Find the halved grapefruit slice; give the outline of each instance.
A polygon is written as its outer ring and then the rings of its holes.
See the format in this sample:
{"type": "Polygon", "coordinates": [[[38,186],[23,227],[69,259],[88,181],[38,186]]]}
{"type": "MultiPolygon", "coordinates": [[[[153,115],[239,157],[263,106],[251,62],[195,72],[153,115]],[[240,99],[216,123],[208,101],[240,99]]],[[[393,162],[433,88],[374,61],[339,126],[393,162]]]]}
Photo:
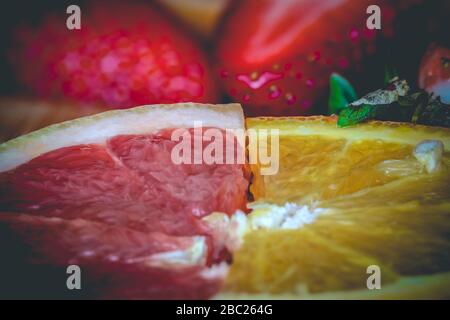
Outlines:
{"type": "MultiPolygon", "coordinates": [[[[215,244],[208,225],[200,219],[216,210],[230,214],[239,209],[245,210],[248,183],[243,164],[174,164],[171,152],[178,142],[171,139],[172,130],[183,128],[190,130],[201,120],[203,127],[224,129],[245,129],[241,105],[203,105],[186,103],[184,104],[144,106],[128,110],[107,112],[50,126],[0,145],[0,206],[1,242],[3,258],[9,262],[1,266],[3,279],[2,294],[32,294],[19,284],[53,295],[64,294],[70,296],[64,282],[59,281],[67,266],[73,264],[80,266],[84,274],[84,294],[93,297],[166,298],[207,298],[217,289],[220,279],[202,276],[202,272],[213,262],[220,262],[228,257],[215,244]],[[36,266],[42,266],[44,271],[36,273],[36,266]],[[55,268],[52,275],[45,266],[55,268]]],[[[245,148],[237,143],[232,148],[245,148]]]]}

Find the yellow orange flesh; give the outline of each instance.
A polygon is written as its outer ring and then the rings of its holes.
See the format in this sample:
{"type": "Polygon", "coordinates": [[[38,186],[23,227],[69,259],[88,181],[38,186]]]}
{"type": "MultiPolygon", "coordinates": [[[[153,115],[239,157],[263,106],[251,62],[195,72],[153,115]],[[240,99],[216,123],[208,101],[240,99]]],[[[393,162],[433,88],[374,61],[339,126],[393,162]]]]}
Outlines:
{"type": "MultiPolygon", "coordinates": [[[[366,268],[370,265],[377,265],[381,267],[383,287],[400,282],[406,278],[424,282],[418,288],[424,287],[427,281],[418,276],[437,275],[450,271],[450,130],[386,123],[371,123],[348,129],[336,128],[334,118],[299,118],[290,120],[249,119],[246,125],[250,128],[280,128],[280,169],[278,174],[271,176],[258,176],[258,165],[252,167],[255,177],[251,190],[257,203],[261,202],[282,205],[287,202],[311,205],[326,209],[314,222],[295,230],[259,230],[247,234],[243,245],[235,255],[226,283],[224,292],[262,294],[289,294],[300,298],[309,294],[366,290],[366,268]],[[434,173],[427,173],[413,156],[413,147],[421,141],[436,138],[444,143],[445,149],[440,170],[434,173]]],[[[446,277],[438,296],[450,296],[450,289],[446,277]]],[[[412,297],[421,297],[421,293],[404,290],[412,297]]],[[[433,292],[427,291],[426,296],[432,298],[433,292]]]]}

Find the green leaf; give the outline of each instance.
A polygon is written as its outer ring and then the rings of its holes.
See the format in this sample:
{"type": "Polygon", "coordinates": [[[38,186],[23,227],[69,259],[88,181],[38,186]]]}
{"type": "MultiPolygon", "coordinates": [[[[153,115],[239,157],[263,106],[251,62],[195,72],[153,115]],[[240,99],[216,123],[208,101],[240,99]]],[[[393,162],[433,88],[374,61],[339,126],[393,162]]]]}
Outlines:
{"type": "Polygon", "coordinates": [[[425,106],[420,103],[417,105],[416,109],[412,118],[412,122],[428,125],[435,126],[445,127],[450,128],[450,105],[442,102],[439,97],[436,98],[428,99],[425,106]]]}
{"type": "Polygon", "coordinates": [[[384,105],[375,105],[364,104],[356,106],[350,106],[344,109],[340,112],[337,124],[340,127],[345,127],[357,124],[366,120],[375,118],[378,108],[386,106],[384,105]]]}
{"type": "Polygon", "coordinates": [[[355,91],[351,84],[343,77],[337,73],[333,73],[330,77],[330,93],[328,105],[329,105],[329,114],[338,114],[342,110],[348,106],[348,104],[356,100],[357,96],[355,91]]]}
{"type": "Polygon", "coordinates": [[[384,80],[384,84],[387,85],[392,82],[392,81],[394,78],[398,78],[398,74],[397,70],[393,67],[389,65],[386,65],[385,67],[384,80]]]}
{"type": "Polygon", "coordinates": [[[415,104],[415,110],[412,116],[411,121],[413,124],[417,123],[421,115],[424,111],[427,105],[428,105],[429,99],[428,93],[424,91],[420,91],[420,92],[413,95],[412,96],[414,100],[415,104]]]}
{"type": "Polygon", "coordinates": [[[409,107],[414,106],[416,102],[414,98],[411,96],[399,96],[398,98],[398,102],[399,106],[404,107],[409,107]]]}

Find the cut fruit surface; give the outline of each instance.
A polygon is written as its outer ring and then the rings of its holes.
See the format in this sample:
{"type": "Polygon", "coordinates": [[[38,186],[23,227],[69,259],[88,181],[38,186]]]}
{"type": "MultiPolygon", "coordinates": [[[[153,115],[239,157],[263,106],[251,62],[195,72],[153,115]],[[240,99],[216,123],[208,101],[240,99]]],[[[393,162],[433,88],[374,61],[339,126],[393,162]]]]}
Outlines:
{"type": "MultiPolygon", "coordinates": [[[[49,297],[74,297],[66,288],[66,267],[71,264],[79,265],[83,271],[84,297],[105,298],[203,299],[210,298],[449,298],[450,291],[450,130],[399,123],[371,122],[348,128],[338,128],[334,117],[255,118],[247,120],[247,129],[279,129],[279,171],[274,175],[261,175],[261,163],[250,164],[252,202],[247,203],[249,181],[247,164],[175,164],[171,157],[176,142],[170,138],[175,129],[183,128],[192,133],[198,120],[204,128],[244,129],[244,121],[240,105],[216,105],[180,104],[147,106],[126,110],[108,112],[47,127],[0,145],[0,248],[4,254],[0,270],[0,295],[37,297],[47,287],[49,297]],[[381,271],[381,290],[367,290],[368,266],[378,266],[381,271]],[[253,210],[246,215],[246,205],[253,210]]],[[[233,152],[242,145],[233,143],[233,152]]]]}
{"type": "Polygon", "coordinates": [[[295,229],[265,227],[254,229],[245,235],[242,247],[235,253],[223,293],[217,297],[264,298],[383,298],[407,298],[450,297],[450,130],[397,123],[373,122],[349,128],[337,128],[335,118],[329,117],[293,118],[256,118],[247,120],[248,128],[276,128],[280,130],[280,169],[277,175],[259,176],[257,164],[252,169],[255,176],[250,190],[255,198],[249,219],[273,217],[288,203],[309,207],[315,220],[295,229]],[[440,164],[439,170],[429,173],[424,163],[415,156],[415,147],[429,139],[443,142],[444,149],[438,160],[440,164]],[[380,266],[382,290],[367,290],[366,281],[370,275],[366,271],[370,265],[380,266]]]}
{"type": "MultiPolygon", "coordinates": [[[[203,125],[220,129],[243,129],[242,111],[239,105],[212,106],[208,105],[182,104],[147,106],[125,111],[113,111],[52,126],[8,142],[0,146],[0,212],[0,221],[6,238],[1,240],[3,252],[12,252],[23,245],[30,251],[23,256],[23,263],[37,261],[41,264],[55,266],[78,265],[92,277],[87,284],[90,288],[104,288],[102,292],[87,291],[94,296],[142,298],[207,298],[222,279],[202,279],[200,272],[213,262],[220,261],[220,248],[216,247],[208,226],[200,219],[216,210],[230,214],[239,209],[245,210],[248,182],[245,176],[244,164],[175,164],[171,152],[178,142],[171,139],[172,130],[184,128],[190,133],[195,125],[194,121],[203,121],[203,125]],[[119,273],[130,273],[131,280],[123,278],[119,273]],[[12,242],[6,235],[11,234],[20,241],[12,242]],[[95,275],[99,275],[103,282],[99,283],[95,275]],[[191,284],[182,277],[191,279],[191,284]]],[[[236,143],[232,148],[244,148],[236,143]]],[[[196,144],[192,141],[192,153],[196,144]]],[[[197,139],[193,133],[191,140],[197,139]]]]}

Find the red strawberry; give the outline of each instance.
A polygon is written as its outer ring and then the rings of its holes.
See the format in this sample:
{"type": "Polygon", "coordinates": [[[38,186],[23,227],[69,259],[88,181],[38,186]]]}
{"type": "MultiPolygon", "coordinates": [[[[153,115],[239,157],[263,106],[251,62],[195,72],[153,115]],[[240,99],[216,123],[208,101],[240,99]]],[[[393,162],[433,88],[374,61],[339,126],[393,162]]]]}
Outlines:
{"type": "Polygon", "coordinates": [[[42,97],[62,96],[79,102],[105,104],[109,107],[128,107],[149,103],[171,103],[183,101],[208,102],[215,102],[217,93],[205,55],[196,42],[187,34],[171,22],[169,17],[155,8],[146,4],[128,3],[124,5],[107,2],[82,8],[81,30],[67,30],[66,25],[66,15],[60,13],[56,16],[47,16],[41,25],[34,29],[22,28],[18,34],[18,45],[11,53],[20,81],[42,97]]]}
{"type": "Polygon", "coordinates": [[[440,96],[442,101],[446,103],[450,103],[450,49],[433,44],[428,49],[422,60],[419,73],[419,86],[429,92],[433,92],[435,95],[440,96]]]}
{"type": "Polygon", "coordinates": [[[227,94],[236,100],[242,102],[250,113],[260,115],[264,114],[285,115],[307,113],[317,98],[325,93],[330,74],[336,71],[341,73],[357,70],[364,55],[375,52],[375,38],[380,35],[391,35],[393,31],[393,21],[398,9],[416,1],[388,1],[342,0],[325,1],[309,0],[298,1],[268,0],[245,0],[230,13],[221,30],[217,54],[220,63],[218,72],[224,83],[227,94]],[[369,16],[366,12],[367,7],[372,4],[380,5],[382,17],[382,30],[367,30],[366,20],[369,16]]]}

